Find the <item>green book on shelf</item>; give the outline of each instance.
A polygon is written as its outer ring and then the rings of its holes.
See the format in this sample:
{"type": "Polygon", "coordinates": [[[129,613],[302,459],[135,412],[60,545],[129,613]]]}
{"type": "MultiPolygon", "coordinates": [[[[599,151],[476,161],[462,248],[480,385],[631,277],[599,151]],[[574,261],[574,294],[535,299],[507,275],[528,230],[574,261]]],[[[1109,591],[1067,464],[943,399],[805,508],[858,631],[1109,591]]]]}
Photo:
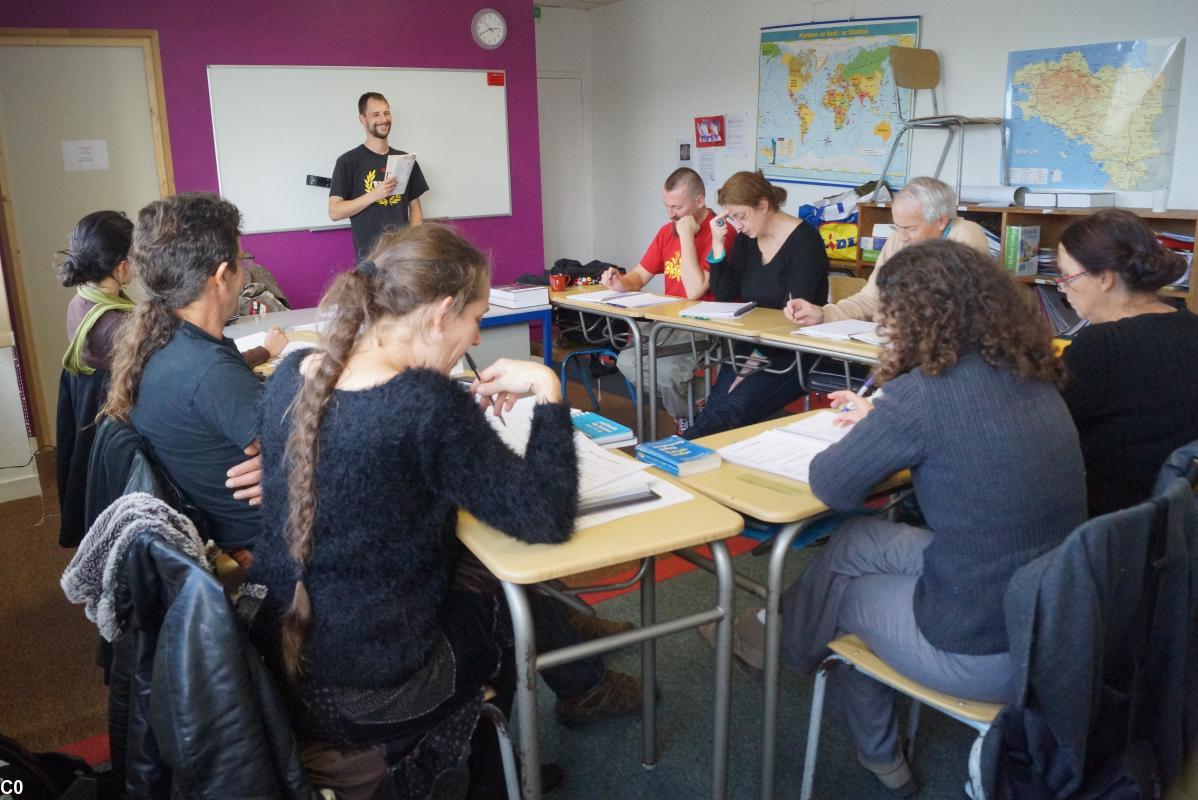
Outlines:
{"type": "Polygon", "coordinates": [[[1003,251],[1004,265],[1007,270],[1017,276],[1034,276],[1038,270],[1038,254],[1040,238],[1040,225],[1028,225],[1020,226],[1008,225],[1005,230],[1003,251]]]}

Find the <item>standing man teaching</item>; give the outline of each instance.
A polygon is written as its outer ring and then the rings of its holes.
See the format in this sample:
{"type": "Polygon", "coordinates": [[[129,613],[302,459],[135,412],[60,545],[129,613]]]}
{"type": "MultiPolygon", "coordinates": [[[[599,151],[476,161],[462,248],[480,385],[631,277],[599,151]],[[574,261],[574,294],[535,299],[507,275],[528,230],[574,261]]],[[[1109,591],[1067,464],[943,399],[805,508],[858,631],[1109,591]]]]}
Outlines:
{"type": "Polygon", "coordinates": [[[367,91],[358,100],[359,119],[366,133],[365,143],[341,155],[336,162],[331,183],[328,209],[330,219],[337,221],[349,218],[356,257],[363,258],[384,230],[423,223],[423,213],[419,199],[429,188],[418,163],[414,164],[403,193],[395,193],[397,185],[396,175],[386,175],[388,155],[407,155],[404,151],[389,147],[392,120],[389,103],[381,93],[367,91]]]}

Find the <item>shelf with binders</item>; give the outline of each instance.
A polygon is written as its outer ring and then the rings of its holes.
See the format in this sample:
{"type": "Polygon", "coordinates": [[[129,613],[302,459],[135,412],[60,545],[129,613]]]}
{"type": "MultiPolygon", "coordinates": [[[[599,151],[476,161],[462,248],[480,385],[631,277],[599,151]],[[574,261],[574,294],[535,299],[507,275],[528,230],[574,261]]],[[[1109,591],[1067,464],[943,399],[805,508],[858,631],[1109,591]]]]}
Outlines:
{"type": "MultiPolygon", "coordinates": [[[[958,206],[958,215],[977,222],[998,235],[1000,242],[1005,242],[1006,227],[1035,225],[1040,227],[1039,248],[1055,248],[1063,231],[1075,218],[1097,212],[1098,208],[1069,208],[997,207],[966,204],[958,206]]],[[[1157,233],[1170,233],[1191,236],[1198,234],[1198,211],[1181,209],[1157,212],[1147,209],[1129,208],[1128,210],[1144,219],[1157,233]]],[[[891,210],[888,203],[875,204],[862,204],[858,206],[860,236],[870,236],[874,224],[892,223],[891,210]]],[[[1191,279],[1189,288],[1167,287],[1159,292],[1162,296],[1183,300],[1190,310],[1198,313],[1198,282],[1191,279]]],[[[862,261],[859,248],[854,274],[862,277],[867,276],[873,265],[862,261]]],[[[1030,284],[1043,284],[1052,282],[1050,277],[1040,275],[1019,277],[1022,282],[1030,284]]],[[[1005,254],[1000,252],[1000,262],[1005,262],[1005,254]]]]}

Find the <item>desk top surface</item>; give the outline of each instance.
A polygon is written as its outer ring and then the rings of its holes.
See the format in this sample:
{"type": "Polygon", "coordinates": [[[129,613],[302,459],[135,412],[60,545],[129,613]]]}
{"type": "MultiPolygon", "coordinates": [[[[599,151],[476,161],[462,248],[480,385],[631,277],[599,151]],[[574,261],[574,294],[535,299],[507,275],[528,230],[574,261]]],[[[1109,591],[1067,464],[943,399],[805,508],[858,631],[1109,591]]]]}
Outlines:
{"type": "MultiPolygon", "coordinates": [[[[751,468],[725,462],[719,468],[680,479],[682,485],[700,492],[726,506],[739,512],[769,523],[790,523],[812,518],[829,510],[813,493],[809,484],[751,468]]],[[[768,430],[785,426],[805,417],[823,411],[817,410],[765,422],[697,439],[696,443],[715,449],[733,444],[768,430]]],[[[879,484],[879,491],[895,488],[909,482],[909,474],[904,472],[879,484]]]]}
{"type": "MultiPolygon", "coordinates": [[[[518,584],[530,584],[610,566],[724,539],[737,534],[743,529],[743,520],[739,514],[699,493],[690,500],[656,510],[631,515],[575,533],[568,542],[557,545],[534,545],[526,544],[487,526],[465,512],[459,514],[458,537],[498,579],[518,584]]],[[[654,477],[678,482],[659,471],[650,469],[654,477]]]]}
{"type": "Polygon", "coordinates": [[[854,340],[846,341],[837,341],[819,337],[791,334],[798,327],[778,312],[779,318],[761,330],[760,335],[761,340],[770,344],[783,345],[794,349],[821,354],[841,354],[877,362],[881,351],[878,346],[854,340]]]}

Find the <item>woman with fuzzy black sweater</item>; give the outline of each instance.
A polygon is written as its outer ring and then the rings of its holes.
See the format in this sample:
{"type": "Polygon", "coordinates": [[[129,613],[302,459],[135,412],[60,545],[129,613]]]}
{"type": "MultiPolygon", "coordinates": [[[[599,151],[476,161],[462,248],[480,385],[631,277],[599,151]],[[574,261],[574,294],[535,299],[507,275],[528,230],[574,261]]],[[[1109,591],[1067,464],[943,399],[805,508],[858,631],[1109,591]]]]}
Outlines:
{"type": "MultiPolygon", "coordinates": [[[[399,797],[424,797],[444,790],[444,780],[465,780],[465,759],[481,703],[483,684],[499,684],[506,658],[497,626],[504,613],[480,573],[463,579],[464,554],[454,535],[459,508],[527,543],[557,543],[571,536],[577,500],[577,473],[570,415],[553,372],[532,362],[501,360],[484,370],[468,392],[447,374],[478,337],[480,320],[487,309],[490,270],[484,256],[448,228],[429,225],[385,235],[357,271],[338,277],[322,303],[332,312],[323,350],[295,354],[280,364],[262,400],[263,499],[264,530],[249,577],[270,589],[257,628],[263,652],[282,677],[300,738],[334,747],[332,774],[355,773],[362,786],[338,786],[338,796],[366,796],[386,776],[399,797]],[[527,391],[538,398],[529,445],[523,458],[508,449],[484,418],[488,407],[498,412],[527,391]]],[[[321,772],[309,747],[304,756],[310,775],[321,772]]]]}

